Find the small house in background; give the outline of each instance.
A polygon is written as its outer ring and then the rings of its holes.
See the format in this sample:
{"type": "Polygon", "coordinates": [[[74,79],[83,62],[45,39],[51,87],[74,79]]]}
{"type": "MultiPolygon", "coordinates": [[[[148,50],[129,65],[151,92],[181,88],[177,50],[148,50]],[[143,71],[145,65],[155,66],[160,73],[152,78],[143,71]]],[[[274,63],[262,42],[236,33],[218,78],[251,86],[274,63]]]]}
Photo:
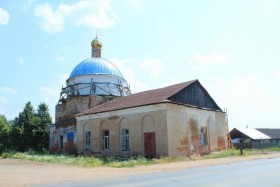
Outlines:
{"type": "Polygon", "coordinates": [[[245,129],[239,128],[235,128],[230,131],[230,135],[235,148],[241,148],[239,147],[245,148],[258,148],[271,147],[275,147],[280,146],[280,129],[257,128],[243,128],[245,129]]]}

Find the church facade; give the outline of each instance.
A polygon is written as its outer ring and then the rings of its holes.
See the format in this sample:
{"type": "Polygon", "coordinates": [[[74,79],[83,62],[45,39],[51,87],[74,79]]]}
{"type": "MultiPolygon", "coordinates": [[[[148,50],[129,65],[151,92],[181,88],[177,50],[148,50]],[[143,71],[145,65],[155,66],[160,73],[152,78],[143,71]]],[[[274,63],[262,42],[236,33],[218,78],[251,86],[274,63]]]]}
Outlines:
{"type": "Polygon", "coordinates": [[[134,94],[131,94],[128,84],[119,71],[111,62],[101,58],[101,53],[102,43],[96,38],[92,43],[92,58],[86,60],[77,65],[66,82],[66,87],[62,89],[60,101],[56,108],[56,125],[50,129],[50,150],[53,152],[72,152],[111,155],[132,155],[141,154],[147,157],[174,156],[188,156],[192,154],[204,154],[214,151],[227,149],[227,125],[225,119],[225,114],[215,102],[207,91],[198,80],[194,80],[153,90],[146,91],[134,94]]]}

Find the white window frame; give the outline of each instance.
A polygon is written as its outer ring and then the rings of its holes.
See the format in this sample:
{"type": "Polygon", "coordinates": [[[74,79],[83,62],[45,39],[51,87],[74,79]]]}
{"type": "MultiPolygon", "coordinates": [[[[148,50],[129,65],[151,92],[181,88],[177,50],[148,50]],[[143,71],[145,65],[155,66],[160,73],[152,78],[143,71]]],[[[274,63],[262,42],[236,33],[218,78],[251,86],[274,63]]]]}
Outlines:
{"type": "Polygon", "coordinates": [[[130,151],[130,147],[129,134],[129,129],[121,129],[121,145],[122,151],[130,151]]]}
{"type": "Polygon", "coordinates": [[[85,134],[85,149],[87,150],[91,149],[91,131],[86,131],[85,134]]]}
{"type": "Polygon", "coordinates": [[[110,149],[109,142],[110,142],[109,139],[109,133],[110,135],[109,130],[104,130],[103,133],[103,142],[104,150],[108,151],[110,149]],[[105,132],[108,132],[108,135],[105,135],[105,132]]]}

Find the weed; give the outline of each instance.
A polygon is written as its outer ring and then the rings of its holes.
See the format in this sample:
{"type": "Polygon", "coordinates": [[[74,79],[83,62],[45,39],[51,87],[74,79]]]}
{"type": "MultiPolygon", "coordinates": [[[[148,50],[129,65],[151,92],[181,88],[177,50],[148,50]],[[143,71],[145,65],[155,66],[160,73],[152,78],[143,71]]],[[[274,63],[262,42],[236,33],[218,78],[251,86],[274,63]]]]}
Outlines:
{"type": "MultiPolygon", "coordinates": [[[[4,152],[0,154],[0,158],[11,158],[25,160],[29,160],[39,162],[55,163],[59,163],[71,165],[75,165],[87,167],[94,167],[105,166],[118,168],[131,167],[143,165],[147,165],[167,163],[173,162],[184,161],[196,160],[209,159],[215,159],[236,156],[240,156],[240,150],[236,149],[223,150],[225,151],[214,152],[207,155],[196,157],[191,158],[185,157],[166,157],[150,159],[144,157],[140,155],[132,157],[112,156],[101,156],[89,157],[85,156],[63,155],[51,155],[47,153],[37,153],[33,151],[21,153],[22,152],[9,151],[11,152],[4,152]]],[[[275,148],[257,149],[243,149],[243,156],[262,154],[266,152],[273,151],[280,151],[280,147],[275,148]]]]}

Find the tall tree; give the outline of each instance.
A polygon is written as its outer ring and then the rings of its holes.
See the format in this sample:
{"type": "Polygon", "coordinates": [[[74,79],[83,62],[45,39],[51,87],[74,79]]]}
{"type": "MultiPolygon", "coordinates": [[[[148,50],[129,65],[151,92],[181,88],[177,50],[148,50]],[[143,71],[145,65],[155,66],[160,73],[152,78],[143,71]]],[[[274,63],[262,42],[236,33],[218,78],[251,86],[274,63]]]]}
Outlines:
{"type": "Polygon", "coordinates": [[[14,150],[22,151],[26,150],[24,148],[24,137],[23,128],[22,128],[16,124],[16,120],[18,119],[15,119],[11,124],[11,130],[9,136],[9,138],[11,142],[11,148],[14,150]]]}
{"type": "MultiPolygon", "coordinates": [[[[22,112],[20,112],[18,116],[11,122],[9,126],[10,128],[9,133],[9,137],[10,143],[4,142],[5,145],[10,145],[12,149],[19,151],[27,151],[30,149],[38,151],[42,151],[44,149],[48,150],[49,146],[49,126],[52,122],[51,115],[50,117],[48,106],[47,104],[43,103],[40,104],[35,112],[31,103],[32,102],[27,102],[22,112]]],[[[3,124],[7,123],[6,117],[2,117],[0,123],[0,134],[4,126],[3,124]]],[[[0,136],[0,147],[3,137],[1,140],[1,133],[0,136]]]]}
{"type": "Polygon", "coordinates": [[[14,122],[15,127],[13,129],[15,133],[19,133],[19,139],[21,139],[21,141],[20,145],[18,145],[20,151],[24,151],[30,149],[28,148],[32,148],[34,143],[36,143],[33,141],[34,135],[33,130],[36,129],[36,125],[35,112],[31,103],[32,102],[27,102],[22,112],[20,112],[18,117],[15,118],[14,122]]]}
{"type": "Polygon", "coordinates": [[[9,137],[10,127],[6,118],[4,115],[0,115],[0,153],[5,150],[9,148],[9,137]]]}
{"type": "Polygon", "coordinates": [[[50,116],[49,112],[48,105],[44,103],[41,103],[38,107],[37,111],[36,112],[36,118],[37,128],[34,132],[35,134],[35,138],[38,140],[39,144],[37,144],[36,149],[39,150],[48,149],[49,147],[49,126],[52,122],[51,116],[50,116]]]}

